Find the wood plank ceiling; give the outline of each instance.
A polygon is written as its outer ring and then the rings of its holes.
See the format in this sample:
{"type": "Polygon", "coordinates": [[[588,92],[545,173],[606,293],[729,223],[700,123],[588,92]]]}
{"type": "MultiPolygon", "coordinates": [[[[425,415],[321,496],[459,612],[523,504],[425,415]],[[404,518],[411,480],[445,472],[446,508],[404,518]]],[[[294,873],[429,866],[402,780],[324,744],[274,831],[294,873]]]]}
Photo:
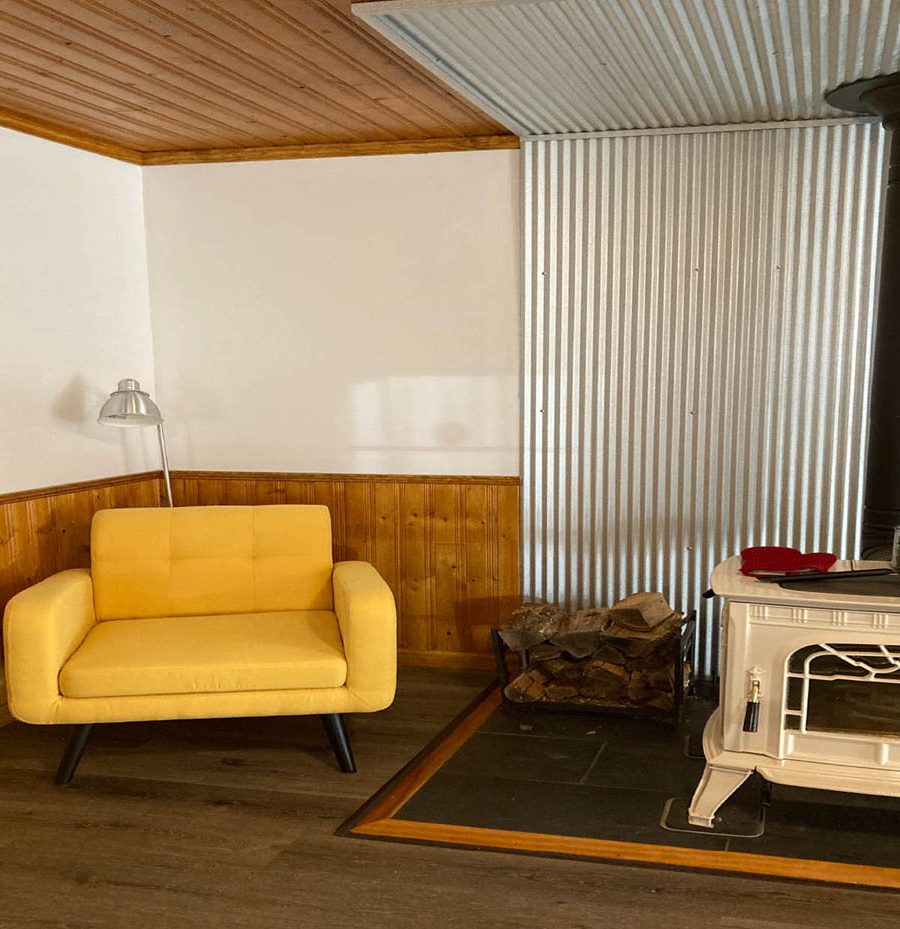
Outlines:
{"type": "Polygon", "coordinates": [[[1,0],[0,5],[0,124],[139,164],[246,160],[414,151],[434,151],[517,147],[519,140],[350,15],[350,0],[1,0]]]}

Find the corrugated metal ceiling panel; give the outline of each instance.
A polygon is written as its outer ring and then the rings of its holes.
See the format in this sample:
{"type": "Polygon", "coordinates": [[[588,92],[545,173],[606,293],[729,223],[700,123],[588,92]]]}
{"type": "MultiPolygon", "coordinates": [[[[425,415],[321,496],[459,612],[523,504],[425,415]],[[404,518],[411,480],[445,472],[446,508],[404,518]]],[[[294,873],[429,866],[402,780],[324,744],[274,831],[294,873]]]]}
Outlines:
{"type": "Polygon", "coordinates": [[[390,0],[355,4],[353,11],[509,128],[521,135],[714,125],[825,118],[842,115],[824,102],[823,92],[845,82],[900,69],[900,2],[894,0],[557,0],[390,0]]]}

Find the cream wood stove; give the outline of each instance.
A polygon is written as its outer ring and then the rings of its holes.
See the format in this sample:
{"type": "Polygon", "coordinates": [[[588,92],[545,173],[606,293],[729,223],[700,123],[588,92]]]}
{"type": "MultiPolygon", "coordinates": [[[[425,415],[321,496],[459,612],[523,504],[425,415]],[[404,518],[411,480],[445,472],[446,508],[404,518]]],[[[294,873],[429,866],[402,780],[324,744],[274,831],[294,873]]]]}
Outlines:
{"type": "MultiPolygon", "coordinates": [[[[691,804],[688,818],[693,825],[712,827],[717,809],[755,770],[770,782],[806,787],[900,797],[900,598],[851,594],[801,592],[741,575],[739,556],[718,564],[711,577],[712,589],[726,600],[722,616],[722,671],[720,705],[706,724],[703,740],[706,767],[691,804]],[[757,710],[748,711],[748,702],[758,702],[757,710]]],[[[833,571],[886,566],[885,562],[837,562],[833,571]]]]}

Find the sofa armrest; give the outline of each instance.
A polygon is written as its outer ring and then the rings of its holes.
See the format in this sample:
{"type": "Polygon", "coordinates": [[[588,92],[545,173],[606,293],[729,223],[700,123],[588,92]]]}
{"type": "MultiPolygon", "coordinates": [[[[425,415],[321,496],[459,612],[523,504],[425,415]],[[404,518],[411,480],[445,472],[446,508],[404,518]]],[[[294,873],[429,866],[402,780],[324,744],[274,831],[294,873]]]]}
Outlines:
{"type": "Polygon", "coordinates": [[[365,562],[342,562],[335,565],[333,574],[334,602],[344,646],[348,669],[347,687],[372,710],[382,709],[390,705],[394,697],[396,686],[397,631],[395,602],[391,590],[372,565],[365,562]]]}
{"type": "Polygon", "coordinates": [[[14,596],[7,604],[4,616],[4,654],[10,712],[16,719],[32,723],[53,722],[53,706],[60,698],[58,678],[61,668],[81,643],[95,623],[92,580],[89,569],[74,569],[58,573],[14,596]]]}

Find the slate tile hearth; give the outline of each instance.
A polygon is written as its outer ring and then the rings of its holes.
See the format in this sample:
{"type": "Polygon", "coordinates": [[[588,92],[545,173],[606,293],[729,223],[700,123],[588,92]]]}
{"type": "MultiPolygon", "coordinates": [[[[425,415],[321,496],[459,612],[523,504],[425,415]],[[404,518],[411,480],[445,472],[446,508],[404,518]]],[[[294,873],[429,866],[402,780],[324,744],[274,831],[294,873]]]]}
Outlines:
{"type": "MultiPolygon", "coordinates": [[[[618,840],[680,846],[685,844],[683,835],[661,829],[658,824],[668,798],[664,792],[640,790],[596,788],[583,785],[514,780],[509,778],[482,776],[477,778],[439,773],[429,782],[427,793],[420,791],[398,814],[399,818],[467,826],[618,840]]],[[[690,847],[725,851],[728,839],[715,835],[690,837],[690,847]]]]}
{"type": "Polygon", "coordinates": [[[697,759],[679,758],[673,763],[667,755],[651,760],[647,758],[647,746],[640,743],[612,739],[605,747],[593,769],[586,776],[585,783],[591,786],[621,789],[655,791],[664,793],[669,797],[692,793],[698,782],[703,770],[703,762],[697,759]]]}
{"type": "Polygon", "coordinates": [[[578,784],[583,781],[605,747],[605,742],[598,736],[580,739],[566,738],[520,736],[516,734],[479,732],[474,735],[463,752],[458,753],[442,768],[441,775],[449,777],[464,776],[482,776],[488,771],[499,769],[498,762],[502,757],[502,776],[508,779],[554,783],[578,784]]]}
{"type": "Polygon", "coordinates": [[[771,805],[763,816],[761,779],[753,776],[722,809],[721,823],[711,832],[687,825],[686,807],[703,770],[703,760],[689,756],[715,704],[693,697],[686,702],[683,722],[678,726],[624,717],[530,711],[526,708],[501,707],[397,813],[397,819],[535,833],[893,867],[900,867],[900,800],[774,786],[771,805]]]}

